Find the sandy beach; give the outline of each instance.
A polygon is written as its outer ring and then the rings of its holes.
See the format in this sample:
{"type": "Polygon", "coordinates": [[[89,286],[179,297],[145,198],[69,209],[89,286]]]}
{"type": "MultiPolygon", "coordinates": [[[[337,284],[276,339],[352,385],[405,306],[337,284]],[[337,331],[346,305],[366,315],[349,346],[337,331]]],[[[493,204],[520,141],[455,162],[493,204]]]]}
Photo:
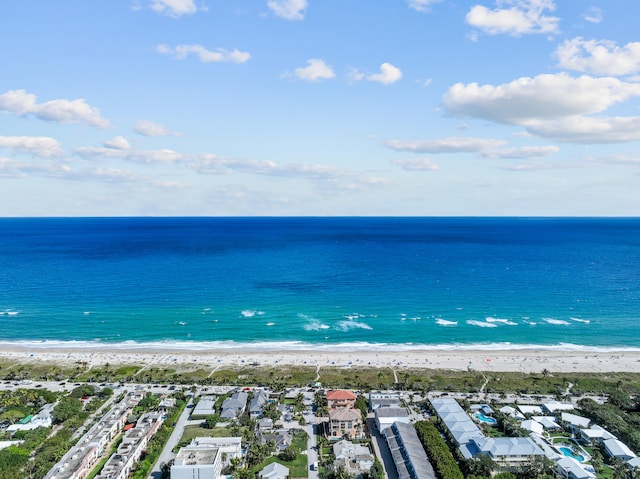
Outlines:
{"type": "Polygon", "coordinates": [[[588,350],[572,351],[536,349],[523,349],[488,351],[484,350],[444,350],[414,349],[393,352],[389,351],[301,350],[285,350],[243,347],[201,351],[191,351],[182,349],[164,350],[141,348],[103,350],[80,347],[69,349],[15,345],[5,346],[0,347],[0,358],[23,363],[48,362],[65,365],[82,362],[94,367],[102,365],[135,364],[150,367],[178,367],[182,369],[213,368],[231,368],[252,365],[268,366],[287,365],[323,367],[365,367],[370,368],[474,370],[489,371],[511,371],[527,373],[539,373],[546,369],[551,372],[640,372],[640,351],[630,350],[608,351],[588,350]]]}

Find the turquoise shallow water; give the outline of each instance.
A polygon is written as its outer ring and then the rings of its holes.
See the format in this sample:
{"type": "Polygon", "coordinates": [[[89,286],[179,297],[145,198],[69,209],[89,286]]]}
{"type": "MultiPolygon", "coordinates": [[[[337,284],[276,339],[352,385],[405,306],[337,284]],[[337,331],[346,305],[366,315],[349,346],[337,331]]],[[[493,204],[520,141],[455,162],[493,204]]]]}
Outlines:
{"type": "Polygon", "coordinates": [[[640,219],[448,218],[89,218],[29,219],[0,219],[0,342],[42,342],[53,345],[91,344],[106,347],[124,342],[186,346],[196,348],[264,342],[286,348],[316,347],[381,348],[435,347],[514,348],[534,345],[552,348],[640,348],[640,336],[636,334],[640,313],[640,219]]]}

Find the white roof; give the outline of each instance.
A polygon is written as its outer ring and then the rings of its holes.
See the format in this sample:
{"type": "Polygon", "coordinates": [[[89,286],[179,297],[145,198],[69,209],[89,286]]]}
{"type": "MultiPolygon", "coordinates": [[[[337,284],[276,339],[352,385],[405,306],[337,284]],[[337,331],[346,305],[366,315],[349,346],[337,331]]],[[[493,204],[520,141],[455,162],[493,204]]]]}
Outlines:
{"type": "Polygon", "coordinates": [[[626,444],[622,442],[617,439],[608,439],[604,441],[604,445],[610,456],[617,457],[627,457],[632,458],[636,456],[629,448],[626,444]]]}
{"type": "Polygon", "coordinates": [[[520,428],[525,429],[538,434],[543,434],[544,428],[542,424],[534,420],[526,420],[521,423],[520,428]]]}
{"type": "Polygon", "coordinates": [[[581,434],[585,437],[591,439],[604,439],[602,440],[611,439],[616,439],[616,436],[611,433],[605,429],[598,425],[594,425],[588,429],[582,429],[581,434]]]}
{"type": "Polygon", "coordinates": [[[493,459],[504,457],[521,456],[544,455],[543,451],[529,438],[524,438],[520,437],[514,438],[505,437],[491,438],[484,437],[482,438],[474,438],[473,441],[481,452],[488,453],[493,459]]]}
{"type": "Polygon", "coordinates": [[[566,411],[575,409],[575,406],[571,403],[563,403],[556,401],[552,401],[542,404],[544,408],[551,413],[558,411],[566,411]]]}
{"type": "Polygon", "coordinates": [[[592,473],[583,468],[583,467],[578,461],[573,458],[565,456],[557,461],[558,468],[565,472],[569,474],[568,477],[575,479],[593,479],[597,477],[592,473]]]}
{"type": "Polygon", "coordinates": [[[273,462],[263,468],[260,472],[260,477],[265,478],[270,478],[274,479],[279,478],[286,478],[289,474],[289,469],[285,466],[276,462],[273,462]]]}
{"type": "Polygon", "coordinates": [[[518,408],[522,414],[538,414],[538,415],[542,414],[542,410],[540,406],[532,405],[519,405],[518,408]]]}
{"type": "Polygon", "coordinates": [[[590,419],[580,416],[569,413],[563,412],[562,411],[561,416],[562,420],[580,428],[588,428],[590,423],[590,419]]]}
{"type": "Polygon", "coordinates": [[[532,419],[533,419],[541,424],[546,429],[555,429],[560,427],[557,423],[555,417],[553,416],[533,416],[532,419]]]}

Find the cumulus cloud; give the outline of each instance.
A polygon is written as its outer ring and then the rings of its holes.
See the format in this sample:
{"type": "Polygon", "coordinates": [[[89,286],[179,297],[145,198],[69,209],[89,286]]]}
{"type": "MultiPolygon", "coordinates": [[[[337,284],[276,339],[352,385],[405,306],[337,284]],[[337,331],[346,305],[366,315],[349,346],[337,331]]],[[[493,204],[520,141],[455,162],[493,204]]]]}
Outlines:
{"type": "Polygon", "coordinates": [[[324,79],[331,79],[335,77],[335,74],[332,68],[321,59],[311,59],[307,61],[308,66],[295,69],[294,74],[297,78],[304,80],[313,82],[324,79]]]}
{"type": "Polygon", "coordinates": [[[120,150],[126,150],[130,149],[130,145],[128,141],[122,136],[117,136],[112,139],[105,141],[104,144],[105,147],[120,150]]]}
{"type": "Polygon", "coordinates": [[[109,123],[106,119],[102,118],[98,109],[87,104],[84,99],[69,100],[63,99],[52,100],[42,103],[38,103],[36,95],[27,93],[25,90],[12,90],[0,95],[0,110],[23,116],[33,115],[38,118],[47,121],[51,121],[65,124],[78,123],[82,123],[101,128],[109,127],[109,123]]]}
{"type": "Polygon", "coordinates": [[[476,83],[465,84],[459,83],[450,87],[443,97],[443,104],[451,115],[482,118],[499,123],[525,125],[532,121],[550,120],[563,117],[601,112],[614,105],[620,103],[640,94],[640,84],[625,82],[609,77],[596,78],[585,75],[576,78],[564,73],[557,74],[544,74],[532,78],[524,77],[503,85],[480,85],[476,83]]]}
{"type": "Polygon", "coordinates": [[[0,136],[0,148],[11,150],[15,154],[26,154],[39,157],[48,158],[60,156],[65,154],[58,141],[50,137],[9,136],[0,136]]]}
{"type": "Polygon", "coordinates": [[[417,11],[422,12],[428,12],[431,10],[431,6],[441,1],[442,0],[408,0],[409,7],[417,11]]]}
{"type": "Polygon", "coordinates": [[[553,145],[549,145],[547,146],[530,146],[514,148],[506,148],[487,151],[482,153],[483,157],[495,159],[528,159],[545,157],[558,152],[560,148],[553,145]]]}
{"type": "Polygon", "coordinates": [[[591,73],[616,76],[632,74],[640,71],[640,42],[632,42],[620,47],[615,42],[606,40],[584,40],[581,36],[562,43],[557,49],[554,55],[558,60],[558,66],[562,68],[591,73]]]}
{"type": "Polygon", "coordinates": [[[507,34],[514,36],[520,36],[524,34],[550,34],[558,32],[559,18],[547,15],[546,13],[555,10],[555,4],[553,0],[496,0],[496,8],[490,9],[482,5],[476,5],[472,7],[465,17],[468,24],[490,35],[507,34]]]}
{"type": "Polygon", "coordinates": [[[399,166],[403,169],[407,171],[435,171],[439,170],[439,166],[435,163],[429,158],[425,157],[421,157],[419,158],[415,158],[403,160],[395,160],[393,163],[399,166]]]}
{"type": "Polygon", "coordinates": [[[588,11],[583,14],[583,19],[588,22],[593,23],[600,23],[603,18],[603,10],[597,7],[593,6],[588,9],[588,11]]]}
{"type": "Polygon", "coordinates": [[[221,63],[246,63],[251,57],[250,53],[240,51],[236,49],[230,51],[225,49],[219,48],[214,51],[208,50],[200,44],[184,45],[178,45],[174,48],[164,44],[156,46],[156,51],[161,54],[172,55],[175,59],[182,60],[186,58],[189,54],[193,54],[197,56],[202,63],[210,63],[214,62],[221,63]]]}
{"type": "Polygon", "coordinates": [[[367,80],[381,83],[387,85],[391,84],[396,82],[402,78],[402,73],[400,69],[389,63],[385,63],[381,64],[379,73],[373,74],[366,76],[367,80]]]}
{"type": "Polygon", "coordinates": [[[430,153],[434,154],[443,153],[467,153],[480,152],[494,149],[506,144],[505,140],[468,137],[451,137],[425,141],[412,141],[390,140],[384,142],[384,145],[396,151],[401,151],[417,153],[430,153]]]}
{"type": "Polygon", "coordinates": [[[198,9],[194,0],[150,0],[150,8],[157,13],[174,17],[178,17],[189,14],[194,14],[198,9]]]}
{"type": "Polygon", "coordinates": [[[267,5],[272,12],[279,17],[289,20],[300,20],[304,19],[305,11],[308,5],[308,0],[268,0],[267,5]]]}
{"type": "Polygon", "coordinates": [[[150,137],[173,136],[181,136],[183,135],[179,132],[172,131],[160,124],[147,120],[141,120],[136,123],[134,130],[135,132],[141,135],[150,137]]]}

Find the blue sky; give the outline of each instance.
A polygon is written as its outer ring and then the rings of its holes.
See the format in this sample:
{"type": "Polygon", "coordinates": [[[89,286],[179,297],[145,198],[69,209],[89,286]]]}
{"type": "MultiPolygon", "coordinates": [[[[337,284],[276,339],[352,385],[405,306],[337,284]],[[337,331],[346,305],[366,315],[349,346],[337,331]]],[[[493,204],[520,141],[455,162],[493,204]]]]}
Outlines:
{"type": "Polygon", "coordinates": [[[253,215],[521,215],[562,216],[640,215],[640,37],[637,26],[640,8],[636,0],[476,0],[23,0],[3,4],[0,45],[0,216],[253,215]]]}

